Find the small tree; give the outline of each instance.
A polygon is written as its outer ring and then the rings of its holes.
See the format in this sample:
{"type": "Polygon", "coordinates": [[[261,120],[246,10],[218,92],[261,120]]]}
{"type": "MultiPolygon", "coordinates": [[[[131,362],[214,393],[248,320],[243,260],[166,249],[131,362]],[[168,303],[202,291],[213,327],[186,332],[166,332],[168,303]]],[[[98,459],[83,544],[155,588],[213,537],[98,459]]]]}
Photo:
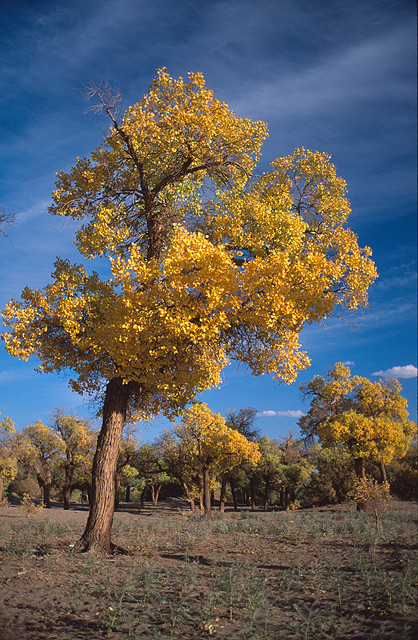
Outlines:
{"type": "Polygon", "coordinates": [[[256,464],[260,457],[258,446],[254,443],[250,442],[241,434],[237,430],[228,428],[225,419],[214,413],[204,403],[196,403],[185,412],[182,423],[175,427],[176,436],[185,444],[191,464],[199,469],[202,480],[204,509],[207,516],[211,513],[211,498],[210,494],[211,482],[217,475],[221,475],[244,461],[251,465],[256,464]]]}
{"type": "Polygon", "coordinates": [[[416,424],[408,419],[407,402],[400,394],[402,388],[397,380],[372,382],[366,378],[358,376],[351,377],[350,369],[341,363],[337,363],[326,379],[316,375],[308,384],[300,385],[306,397],[311,397],[311,409],[299,422],[300,430],[309,438],[316,436],[325,447],[341,447],[353,457],[358,478],[365,478],[365,460],[371,460],[377,463],[381,470],[383,482],[387,481],[385,466],[395,458],[403,456],[416,432],[416,424]]]}
{"type": "Polygon", "coordinates": [[[50,496],[51,488],[57,463],[62,457],[65,447],[65,443],[63,439],[51,429],[39,420],[33,424],[26,427],[23,431],[23,439],[20,444],[20,450],[19,455],[21,460],[35,472],[37,480],[43,491],[43,502],[46,508],[51,509],[51,500],[50,496]]]}
{"type": "Polygon", "coordinates": [[[61,410],[58,408],[53,417],[54,424],[53,429],[60,437],[64,443],[63,452],[64,456],[59,462],[60,467],[64,469],[63,496],[63,500],[64,510],[70,510],[70,497],[75,475],[77,469],[87,464],[90,452],[94,441],[93,432],[90,426],[84,421],[70,415],[64,416],[61,410]]]}

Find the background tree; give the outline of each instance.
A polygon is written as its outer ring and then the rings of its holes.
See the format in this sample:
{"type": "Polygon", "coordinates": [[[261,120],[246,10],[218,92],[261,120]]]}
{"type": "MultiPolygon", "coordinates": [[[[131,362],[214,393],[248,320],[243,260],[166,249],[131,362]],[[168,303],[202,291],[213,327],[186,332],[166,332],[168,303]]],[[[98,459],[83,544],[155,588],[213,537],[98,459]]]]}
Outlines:
{"type": "Polygon", "coordinates": [[[196,403],[185,412],[182,422],[175,427],[175,434],[188,449],[188,457],[192,465],[199,468],[202,481],[204,506],[205,514],[209,515],[211,511],[211,498],[210,493],[211,483],[217,475],[221,475],[230,469],[245,461],[250,465],[256,464],[260,456],[257,445],[249,441],[235,429],[229,429],[224,418],[213,412],[203,403],[196,403]]]}
{"type": "Polygon", "coordinates": [[[141,503],[143,504],[145,492],[150,491],[153,506],[157,505],[160,492],[163,486],[173,479],[167,471],[162,456],[162,452],[160,446],[156,443],[152,444],[145,444],[139,447],[136,454],[136,461],[135,465],[140,475],[144,480],[144,487],[141,498],[141,503]]]}
{"type": "Polygon", "coordinates": [[[64,416],[61,410],[57,409],[53,417],[53,429],[57,435],[59,435],[64,444],[63,451],[63,457],[58,464],[64,470],[63,493],[63,502],[64,510],[70,510],[70,497],[75,476],[77,469],[86,465],[89,461],[89,456],[94,440],[94,436],[92,428],[85,421],[78,419],[74,416],[68,415],[64,416]]]}
{"type": "MultiPolygon", "coordinates": [[[[122,437],[117,463],[115,478],[115,509],[119,509],[119,490],[121,486],[129,487],[134,478],[138,477],[138,470],[135,465],[137,452],[139,444],[139,440],[130,431],[126,437],[122,437]]],[[[125,498],[126,496],[126,488],[125,490],[125,498]]]]}
{"type": "Polygon", "coordinates": [[[365,461],[370,460],[378,464],[382,474],[382,480],[386,481],[385,465],[392,461],[395,457],[402,457],[406,452],[416,432],[416,424],[408,420],[407,401],[400,394],[402,388],[397,380],[379,381],[375,383],[366,378],[358,376],[351,377],[351,369],[338,362],[325,378],[316,375],[308,384],[300,385],[305,397],[311,397],[311,408],[307,414],[300,419],[299,424],[302,432],[309,438],[316,436],[325,447],[339,447],[350,453],[354,460],[356,472],[359,478],[365,478],[365,461]]]}
{"type": "Polygon", "coordinates": [[[282,460],[282,453],[279,442],[265,436],[257,439],[257,443],[260,449],[261,457],[253,473],[257,476],[260,488],[263,493],[263,501],[264,509],[267,510],[273,492],[278,490],[281,486],[282,480],[281,468],[282,460]]]}
{"type": "Polygon", "coordinates": [[[43,501],[46,508],[51,508],[51,501],[50,494],[57,463],[65,450],[65,443],[63,439],[50,428],[38,420],[33,424],[26,427],[23,431],[23,438],[20,442],[20,450],[18,454],[21,460],[34,471],[38,482],[43,491],[43,501]]]}
{"type": "Polygon", "coordinates": [[[313,504],[328,504],[341,503],[348,499],[354,488],[356,477],[353,458],[349,452],[344,449],[336,447],[320,447],[320,450],[315,454],[313,463],[316,471],[312,476],[309,488],[311,499],[313,504]]]}
{"type": "MultiPolygon", "coordinates": [[[[236,430],[250,441],[255,441],[259,436],[259,430],[255,428],[254,424],[257,410],[252,407],[246,407],[237,411],[228,411],[226,418],[226,422],[228,427],[236,430]]],[[[230,469],[222,475],[221,479],[220,502],[220,511],[223,512],[225,508],[226,492],[228,481],[230,486],[234,507],[234,511],[238,509],[235,487],[237,473],[239,474],[238,464],[235,468],[230,469]]]]}
{"type": "Polygon", "coordinates": [[[12,442],[9,435],[15,433],[14,422],[9,417],[5,417],[0,423],[0,502],[3,497],[4,484],[8,485],[15,477],[17,473],[17,459],[13,451],[12,442]]]}
{"type": "Polygon", "coordinates": [[[11,301],[2,315],[11,332],[3,335],[9,353],[23,359],[36,355],[44,372],[73,370],[72,387],[78,391],[98,392],[103,398],[102,424],[93,467],[92,503],[87,524],[78,548],[113,550],[110,537],[113,514],[116,464],[122,429],[128,414],[174,413],[193,399],[195,393],[220,383],[220,371],[232,357],[248,365],[254,374],[273,373],[276,379],[291,383],[310,360],[300,349],[298,338],[303,326],[330,315],[338,305],[352,309],[367,303],[367,289],[376,276],[369,248],[360,249],[355,236],[345,225],[350,210],[344,181],[339,177],[327,154],[297,149],[293,155],[273,162],[269,171],[259,177],[253,175],[267,131],[266,124],[237,117],[226,105],[214,99],[200,73],[190,73],[187,81],[172,79],[165,69],[160,69],[147,94],[118,121],[115,114],[119,97],[106,86],[89,88],[112,123],[111,131],[89,158],[80,158],[70,172],[59,172],[51,212],[82,221],[75,241],[83,257],[108,257],[113,275],[106,280],[64,260],[57,260],[51,283],[41,290],[24,289],[20,302],[11,301]]]}
{"type": "Polygon", "coordinates": [[[183,489],[190,506],[191,511],[195,511],[195,499],[198,498],[201,502],[202,484],[202,479],[200,470],[196,464],[194,457],[190,456],[189,444],[188,441],[178,437],[175,430],[170,431],[166,430],[155,444],[162,467],[167,473],[175,479],[183,489]]]}

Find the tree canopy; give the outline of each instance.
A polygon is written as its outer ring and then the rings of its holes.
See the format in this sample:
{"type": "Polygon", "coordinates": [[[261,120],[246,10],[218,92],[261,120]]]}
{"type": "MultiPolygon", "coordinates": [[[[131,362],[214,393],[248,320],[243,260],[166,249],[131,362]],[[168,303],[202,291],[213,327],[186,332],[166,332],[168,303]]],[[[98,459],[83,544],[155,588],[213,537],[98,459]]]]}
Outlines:
{"type": "Polygon", "coordinates": [[[338,446],[349,452],[357,463],[357,473],[364,477],[364,460],[371,460],[382,465],[383,474],[384,465],[388,464],[396,457],[402,457],[406,452],[416,432],[416,424],[408,419],[407,400],[401,396],[402,387],[397,380],[383,380],[373,382],[364,377],[352,376],[349,367],[337,362],[326,378],[317,375],[307,384],[302,384],[301,388],[306,397],[311,397],[311,408],[307,414],[300,419],[299,424],[302,432],[309,437],[317,436],[325,447],[338,446]]]}

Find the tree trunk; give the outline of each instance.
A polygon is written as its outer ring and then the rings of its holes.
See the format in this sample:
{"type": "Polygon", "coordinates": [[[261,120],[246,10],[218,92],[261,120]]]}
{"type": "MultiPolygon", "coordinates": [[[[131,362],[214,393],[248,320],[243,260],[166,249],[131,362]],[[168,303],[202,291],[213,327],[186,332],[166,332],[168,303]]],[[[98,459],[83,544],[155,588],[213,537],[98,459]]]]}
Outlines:
{"type": "Polygon", "coordinates": [[[119,494],[120,480],[117,478],[115,478],[115,490],[114,507],[114,511],[118,511],[119,507],[119,494]]]}
{"type": "Polygon", "coordinates": [[[70,510],[70,503],[71,487],[72,486],[65,484],[63,488],[63,506],[64,510],[70,510]]]}
{"type": "Polygon", "coordinates": [[[189,501],[190,509],[193,513],[195,510],[195,506],[193,497],[191,495],[187,485],[184,481],[182,484],[186,495],[187,500],[189,501]]]}
{"type": "Polygon", "coordinates": [[[235,486],[235,482],[233,478],[231,476],[229,480],[230,484],[231,492],[233,503],[233,505],[234,511],[238,511],[238,507],[236,495],[235,486]]]}
{"type": "Polygon", "coordinates": [[[203,499],[205,515],[210,517],[211,511],[211,502],[210,481],[209,468],[203,465],[203,499]]]}
{"type": "Polygon", "coordinates": [[[385,464],[382,462],[380,462],[379,465],[380,470],[383,484],[384,483],[387,483],[387,476],[385,464]]]}
{"type": "Polygon", "coordinates": [[[249,490],[250,488],[250,500],[251,510],[254,511],[255,509],[255,491],[254,482],[255,481],[251,480],[249,490]]]}
{"type": "Polygon", "coordinates": [[[270,491],[270,484],[268,480],[265,481],[264,496],[264,510],[268,510],[269,499],[270,491]]]}
{"type": "Polygon", "coordinates": [[[359,479],[365,479],[366,477],[365,472],[365,468],[364,459],[362,458],[355,458],[354,460],[355,466],[355,470],[356,474],[359,479]]]}
{"type": "Polygon", "coordinates": [[[152,502],[154,507],[156,507],[158,503],[158,500],[161,489],[163,485],[162,483],[161,483],[156,486],[152,485],[152,502]]]}
{"type": "Polygon", "coordinates": [[[130,502],[130,494],[131,488],[130,484],[127,484],[126,487],[125,498],[125,502],[130,502]]]}
{"type": "Polygon", "coordinates": [[[49,483],[44,483],[43,486],[43,501],[45,508],[50,509],[51,509],[51,503],[50,496],[51,484],[49,483]]]}
{"type": "MultiPolygon", "coordinates": [[[[366,478],[365,470],[365,466],[363,458],[355,458],[354,460],[356,476],[361,480],[366,478]]],[[[356,505],[357,511],[366,511],[366,501],[358,500],[356,505]]]]}
{"type": "Polygon", "coordinates": [[[116,467],[123,427],[125,422],[127,406],[132,389],[131,384],[124,384],[120,378],[114,378],[109,381],[106,388],[103,410],[103,419],[93,463],[91,501],[88,519],[84,533],[76,545],[76,550],[85,552],[90,551],[98,551],[110,553],[116,549],[111,540],[111,531],[113,519],[115,500],[115,479],[116,467]]]}
{"type": "Polygon", "coordinates": [[[219,511],[224,514],[225,508],[226,491],[227,481],[227,476],[226,474],[222,476],[221,489],[220,494],[220,498],[219,511]]]}

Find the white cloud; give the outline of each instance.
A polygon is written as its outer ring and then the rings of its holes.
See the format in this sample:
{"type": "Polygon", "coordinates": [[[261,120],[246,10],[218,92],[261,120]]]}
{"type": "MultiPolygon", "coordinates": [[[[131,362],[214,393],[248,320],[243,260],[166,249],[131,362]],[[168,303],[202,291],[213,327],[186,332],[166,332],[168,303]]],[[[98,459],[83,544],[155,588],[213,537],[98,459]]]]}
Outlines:
{"type": "Polygon", "coordinates": [[[418,377],[418,369],[414,365],[410,364],[405,366],[395,366],[386,370],[377,371],[371,375],[389,378],[401,378],[405,379],[414,378],[418,377]]]}
{"type": "Polygon", "coordinates": [[[273,410],[264,410],[264,411],[257,413],[257,417],[286,417],[299,418],[305,415],[302,411],[298,410],[275,411],[273,410]]]}
{"type": "Polygon", "coordinates": [[[354,366],[356,362],[348,360],[343,362],[343,365],[348,366],[354,366]]]}

